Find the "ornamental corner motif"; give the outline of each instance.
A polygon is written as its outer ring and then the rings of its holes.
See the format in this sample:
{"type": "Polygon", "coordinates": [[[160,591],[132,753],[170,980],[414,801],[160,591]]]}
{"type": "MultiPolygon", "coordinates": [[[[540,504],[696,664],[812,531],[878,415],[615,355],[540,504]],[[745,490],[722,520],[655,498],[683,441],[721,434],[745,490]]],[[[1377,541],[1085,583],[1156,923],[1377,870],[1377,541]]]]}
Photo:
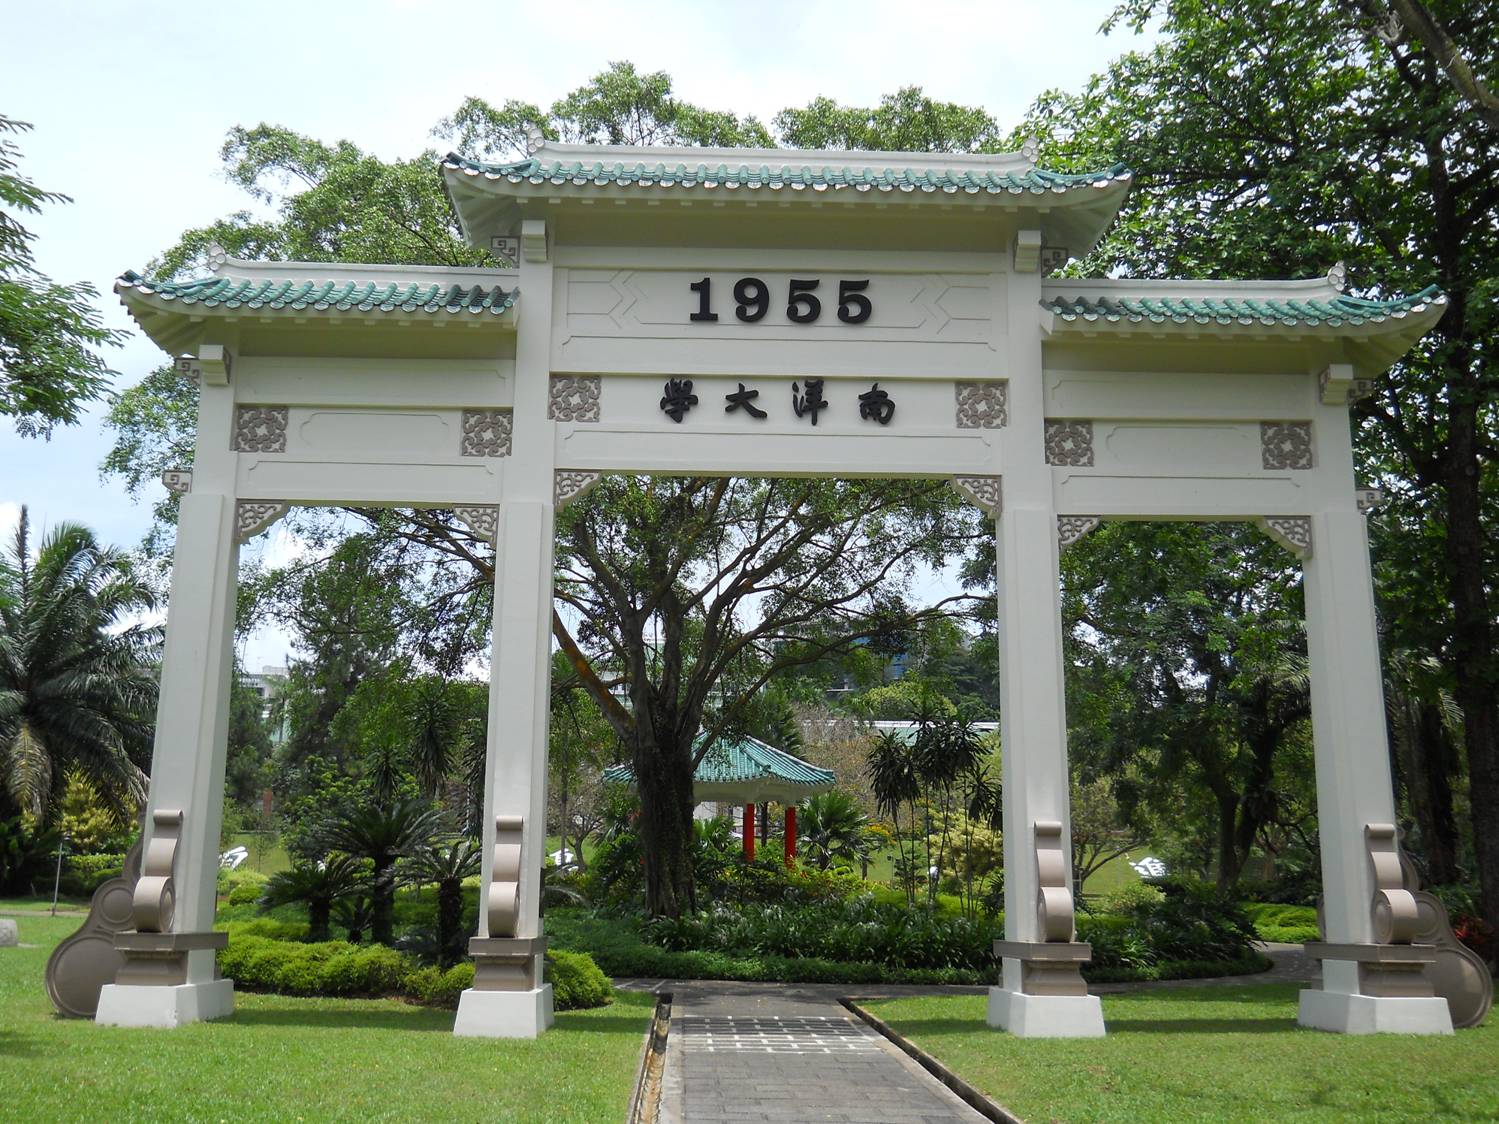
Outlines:
{"type": "Polygon", "coordinates": [[[513,415],[510,409],[463,409],[462,414],[462,429],[460,441],[460,454],[467,457],[505,457],[510,455],[513,429],[513,415]]]}
{"type": "Polygon", "coordinates": [[[453,510],[455,517],[467,526],[482,539],[493,544],[498,530],[498,505],[457,505],[453,510]]]}
{"type": "Polygon", "coordinates": [[[1079,541],[1102,524],[1098,516],[1057,516],[1057,525],[1059,550],[1065,550],[1079,541]]]}
{"type": "Polygon", "coordinates": [[[984,429],[1001,428],[1008,425],[1008,383],[1004,381],[989,381],[985,382],[958,382],[954,384],[956,401],[955,418],[957,427],[963,429],[984,429]]]}
{"type": "Polygon", "coordinates": [[[583,497],[600,481],[602,475],[599,471],[576,470],[554,470],[554,507],[559,510],[574,501],[583,497]]]}
{"type": "Polygon", "coordinates": [[[287,503],[272,501],[252,501],[240,500],[235,504],[235,541],[242,544],[266,529],[284,515],[288,509],[287,503]]]}
{"type": "Polygon", "coordinates": [[[236,410],[234,431],[233,450],[238,452],[281,453],[286,451],[289,408],[285,406],[239,406],[236,410]]]}
{"type": "Polygon", "coordinates": [[[555,421],[590,423],[598,423],[601,415],[601,378],[597,376],[552,376],[549,387],[548,418],[555,421]]]}
{"type": "Polygon", "coordinates": [[[162,483],[169,491],[179,494],[186,494],[191,491],[192,479],[192,471],[188,469],[173,469],[164,471],[161,476],[162,483]]]}
{"type": "Polygon", "coordinates": [[[1045,448],[1046,460],[1049,465],[1069,467],[1090,467],[1094,466],[1093,425],[1092,420],[1048,420],[1045,424],[1045,448]]]}
{"type": "Polygon", "coordinates": [[[1308,470],[1313,468],[1312,428],[1310,422],[1261,422],[1262,464],[1265,470],[1308,470]]]}
{"type": "Polygon", "coordinates": [[[1313,548],[1311,518],[1306,516],[1268,516],[1260,521],[1262,527],[1277,543],[1297,557],[1303,560],[1311,557],[1313,548]]]}
{"type": "Polygon", "coordinates": [[[964,499],[978,507],[991,517],[997,519],[1002,513],[1002,477],[995,475],[989,476],[957,476],[952,478],[952,485],[964,499]]]}

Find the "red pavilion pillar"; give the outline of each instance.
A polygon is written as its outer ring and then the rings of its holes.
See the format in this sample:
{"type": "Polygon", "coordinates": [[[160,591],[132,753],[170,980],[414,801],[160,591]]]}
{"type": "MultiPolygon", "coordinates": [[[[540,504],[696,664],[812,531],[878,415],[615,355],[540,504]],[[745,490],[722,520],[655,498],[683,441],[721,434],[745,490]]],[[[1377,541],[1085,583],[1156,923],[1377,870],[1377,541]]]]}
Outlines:
{"type": "Polygon", "coordinates": [[[789,867],[794,865],[797,852],[797,810],[795,805],[788,805],[785,809],[785,836],[784,840],[785,858],[785,864],[789,867]]]}
{"type": "Polygon", "coordinates": [[[742,827],[743,847],[743,853],[746,861],[753,862],[755,855],[755,804],[751,802],[744,806],[742,827]]]}

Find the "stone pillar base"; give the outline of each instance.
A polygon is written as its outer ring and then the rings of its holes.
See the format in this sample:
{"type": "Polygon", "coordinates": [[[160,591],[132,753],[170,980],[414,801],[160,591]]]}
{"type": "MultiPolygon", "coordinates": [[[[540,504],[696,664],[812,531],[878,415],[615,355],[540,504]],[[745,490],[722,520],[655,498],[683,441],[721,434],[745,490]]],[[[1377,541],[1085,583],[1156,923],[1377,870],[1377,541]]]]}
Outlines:
{"type": "Polygon", "coordinates": [[[988,1024],[1023,1038],[1068,1038],[1101,1037],[1105,1034],[1100,998],[1092,995],[1035,995],[994,987],[989,990],[988,1024]]]}
{"type": "Polygon", "coordinates": [[[504,991],[468,989],[461,993],[454,1030],[457,1036],[506,1038],[537,1038],[554,1023],[552,984],[545,984],[533,990],[519,991],[504,991]]]}
{"type": "Polygon", "coordinates": [[[1305,1027],[1346,1034],[1394,1033],[1428,1035],[1450,1035],[1454,1033],[1447,1001],[1439,997],[1403,997],[1375,996],[1308,989],[1300,992],[1298,1023],[1305,1027]]]}
{"type": "Polygon", "coordinates": [[[102,1025],[170,1028],[190,1023],[227,1017],[234,1012],[233,980],[216,979],[208,982],[171,985],[135,985],[107,984],[101,989],[95,1022],[102,1025]]]}

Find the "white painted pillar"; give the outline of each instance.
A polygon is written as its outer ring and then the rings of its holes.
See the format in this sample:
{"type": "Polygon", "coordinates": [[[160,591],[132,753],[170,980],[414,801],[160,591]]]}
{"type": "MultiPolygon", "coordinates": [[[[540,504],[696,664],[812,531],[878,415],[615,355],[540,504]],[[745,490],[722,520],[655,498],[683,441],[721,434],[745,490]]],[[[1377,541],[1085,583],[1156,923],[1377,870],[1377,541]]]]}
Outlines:
{"type": "MultiPolygon", "coordinates": [[[[1052,477],[1044,446],[1045,413],[1039,321],[1040,276],[1036,273],[1010,273],[1003,321],[1009,326],[1009,422],[1004,439],[1002,513],[998,521],[996,582],[999,626],[1006,942],[1044,942],[1038,915],[1040,876],[1035,845],[1036,821],[1061,822],[1064,853],[1070,867],[1070,820],[1057,526],[1052,477]]],[[[990,990],[989,1023],[1023,1037],[1090,1037],[1104,1034],[1101,1006],[1096,996],[1029,994],[1024,987],[1025,964],[1019,957],[1003,958],[1001,986],[990,990]]]]}
{"type": "MultiPolygon", "coordinates": [[[[1365,836],[1365,825],[1396,823],[1380,656],[1365,519],[1356,505],[1348,423],[1342,407],[1322,412],[1317,425],[1317,457],[1326,476],[1348,481],[1324,511],[1311,516],[1311,554],[1303,564],[1326,943],[1364,945],[1374,943],[1371,913],[1376,888],[1365,836]]],[[[1301,992],[1299,1020],[1303,1025],[1344,1032],[1452,1033],[1445,999],[1361,995],[1358,963],[1324,959],[1322,987],[1301,992]]]]}
{"type": "MultiPolygon", "coordinates": [[[[173,866],[175,904],[172,934],[204,934],[213,929],[229,718],[238,563],[229,431],[233,406],[230,388],[205,387],[200,405],[198,445],[191,490],[180,502],[162,665],[145,834],[149,847],[155,811],[181,810],[183,819],[173,866]]],[[[173,986],[106,985],[95,1020],[105,1024],[169,1026],[228,1015],[233,1007],[232,981],[216,979],[215,952],[209,947],[187,952],[187,983],[173,986]]]]}
{"type": "MultiPolygon", "coordinates": [[[[545,819],[548,746],[554,527],[554,423],[548,418],[553,272],[542,240],[539,256],[534,241],[524,252],[520,270],[512,451],[505,463],[496,539],[494,604],[487,736],[483,831],[484,855],[480,889],[478,937],[490,939],[489,912],[497,816],[524,816],[517,939],[541,938],[540,876],[546,853],[545,819]]],[[[534,964],[536,988],[528,991],[467,989],[461,997],[454,1031],[462,1036],[536,1037],[552,1023],[551,985],[543,985],[539,953],[534,964]]]]}

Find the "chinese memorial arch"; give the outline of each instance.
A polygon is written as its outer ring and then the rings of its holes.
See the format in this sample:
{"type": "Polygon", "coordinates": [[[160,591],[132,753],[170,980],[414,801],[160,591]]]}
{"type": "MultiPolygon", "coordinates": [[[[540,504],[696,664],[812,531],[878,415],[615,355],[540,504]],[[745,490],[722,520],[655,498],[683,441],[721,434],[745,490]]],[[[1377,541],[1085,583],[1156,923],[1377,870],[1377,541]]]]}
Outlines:
{"type": "Polygon", "coordinates": [[[538,1035],[551,1021],[551,998],[539,975],[554,514],[606,473],[945,478],[996,522],[1001,663],[1006,932],[989,1021],[1022,1036],[1101,1035],[1101,1008],[1082,983],[1072,894],[1058,554],[1106,519],[1253,520],[1303,562],[1325,901],[1322,985],[1302,992],[1301,1022],[1336,1031],[1451,1032],[1447,1003],[1431,992],[1399,867],[1364,512],[1379,498],[1355,484],[1348,411],[1445,311],[1434,289],[1391,302],[1347,296],[1341,272],[1299,281],[1076,281],[1048,274],[1089,251],[1113,219],[1131,185],[1125,168],[1068,176],[1036,168],[1033,153],[965,155],[568,146],[535,141],[528,159],[492,166],[449,155],[439,169],[466,238],[493,256],[492,268],[244,262],[215,255],[205,279],[164,283],[125,273],[115,288],[137,322],[201,388],[195,461],[164,481],[182,494],[141,877],[134,890],[131,929],[115,937],[124,966],[99,1000],[99,1022],[164,1026],[228,1013],[233,985],[215,973],[213,920],[239,545],[298,504],[446,507],[495,544],[495,578],[483,871],[474,988],[463,994],[455,1029],[464,1035],[538,1035]]]}

